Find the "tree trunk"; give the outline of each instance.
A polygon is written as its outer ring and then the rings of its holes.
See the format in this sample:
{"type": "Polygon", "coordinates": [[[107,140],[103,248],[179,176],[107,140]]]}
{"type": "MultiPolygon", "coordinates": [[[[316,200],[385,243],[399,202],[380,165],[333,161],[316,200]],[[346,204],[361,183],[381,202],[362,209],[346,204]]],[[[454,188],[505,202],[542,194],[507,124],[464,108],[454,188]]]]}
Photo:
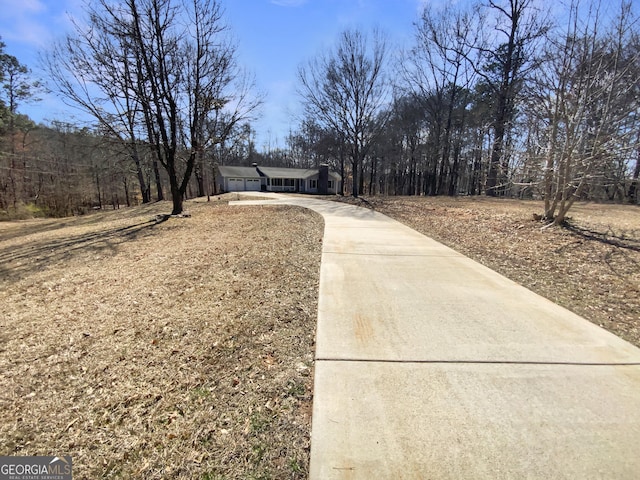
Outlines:
{"type": "Polygon", "coordinates": [[[456,196],[458,191],[459,169],[460,145],[456,144],[454,147],[453,159],[453,163],[451,169],[449,182],[448,195],[451,196],[456,196]]]}
{"type": "Polygon", "coordinates": [[[345,188],[344,190],[345,174],[345,164],[344,151],[344,147],[343,144],[340,148],[340,173],[341,177],[340,194],[342,196],[344,196],[345,188]]]}
{"type": "Polygon", "coordinates": [[[562,225],[566,219],[566,215],[575,201],[576,197],[572,195],[570,198],[563,202],[558,210],[558,214],[553,220],[553,225],[556,226],[562,225]]]}
{"type": "Polygon", "coordinates": [[[9,183],[11,187],[11,192],[13,199],[13,208],[16,209],[17,207],[17,191],[16,182],[14,177],[15,171],[15,155],[11,155],[11,163],[9,173],[8,175],[9,179],[9,183]]]}
{"type": "Polygon", "coordinates": [[[498,192],[497,191],[499,177],[499,173],[501,168],[501,161],[504,139],[504,124],[499,119],[494,127],[495,136],[492,148],[488,172],[485,192],[487,196],[497,196],[498,192]]]}
{"type": "Polygon", "coordinates": [[[172,215],[180,215],[183,211],[183,195],[178,184],[177,179],[175,175],[175,170],[172,168],[174,172],[173,176],[170,172],[170,183],[173,207],[172,208],[172,215]]]}
{"type": "Polygon", "coordinates": [[[198,188],[197,196],[202,197],[206,195],[205,188],[204,176],[205,172],[204,157],[204,152],[201,150],[198,152],[196,165],[194,171],[197,183],[197,190],[198,188]]]}
{"type": "Polygon", "coordinates": [[[627,198],[629,203],[636,203],[638,199],[636,199],[638,188],[638,180],[640,176],[640,147],[637,151],[636,163],[632,177],[632,181],[627,194],[627,198]]]}
{"type": "Polygon", "coordinates": [[[134,144],[131,155],[134,161],[136,168],[136,172],[142,196],[142,203],[149,203],[151,199],[150,200],[148,189],[144,177],[144,173],[142,169],[140,160],[139,155],[137,149],[134,144]]]}
{"type": "Polygon", "coordinates": [[[553,192],[553,187],[554,167],[555,163],[553,159],[554,152],[550,151],[547,154],[547,158],[544,173],[544,192],[545,190],[544,199],[544,214],[543,218],[549,220],[553,219],[555,211],[555,201],[552,200],[553,192]]]}
{"type": "Polygon", "coordinates": [[[374,155],[371,159],[371,170],[370,175],[369,194],[370,196],[374,194],[374,188],[376,173],[376,165],[377,161],[375,156],[374,155]]]}
{"type": "Polygon", "coordinates": [[[128,182],[126,175],[123,178],[123,185],[125,194],[125,198],[127,207],[131,207],[130,196],[128,182]]]}
{"type": "Polygon", "coordinates": [[[204,177],[202,173],[199,169],[200,168],[196,168],[194,172],[194,175],[196,179],[197,191],[196,197],[202,197],[206,195],[205,190],[204,181],[204,177]]]}
{"type": "MultiPolygon", "coordinates": [[[[193,173],[194,168],[196,159],[196,154],[192,153],[187,161],[186,167],[182,181],[180,185],[179,190],[182,199],[184,199],[188,188],[190,185],[190,180],[193,173]]],[[[182,202],[180,206],[182,209],[182,202]]]]}
{"type": "Polygon", "coordinates": [[[157,157],[154,154],[153,164],[153,168],[156,186],[157,196],[157,201],[161,201],[164,200],[163,188],[161,180],[157,157]]]}
{"type": "Polygon", "coordinates": [[[355,160],[352,163],[352,196],[355,198],[359,197],[358,196],[358,162],[359,161],[355,160]]]}
{"type": "Polygon", "coordinates": [[[359,175],[361,175],[360,168],[360,152],[357,133],[353,142],[351,155],[352,157],[352,196],[357,199],[359,192],[359,175]]]}
{"type": "Polygon", "coordinates": [[[429,196],[437,196],[437,189],[438,173],[437,171],[438,163],[435,159],[430,162],[431,163],[431,167],[429,175],[429,196]]]}
{"type": "Polygon", "coordinates": [[[95,176],[96,181],[96,185],[98,197],[98,201],[99,209],[102,210],[103,206],[102,201],[102,197],[100,183],[100,179],[98,174],[96,172],[96,178],[95,176]]]}
{"type": "Polygon", "coordinates": [[[440,195],[444,194],[444,187],[446,178],[448,174],[448,152],[447,157],[445,161],[444,154],[441,159],[439,172],[437,175],[437,182],[436,195],[440,195]]]}
{"type": "Polygon", "coordinates": [[[472,173],[471,180],[470,195],[475,195],[481,192],[482,177],[481,173],[482,167],[482,134],[481,131],[476,140],[476,144],[474,148],[473,158],[472,163],[472,173]]]}

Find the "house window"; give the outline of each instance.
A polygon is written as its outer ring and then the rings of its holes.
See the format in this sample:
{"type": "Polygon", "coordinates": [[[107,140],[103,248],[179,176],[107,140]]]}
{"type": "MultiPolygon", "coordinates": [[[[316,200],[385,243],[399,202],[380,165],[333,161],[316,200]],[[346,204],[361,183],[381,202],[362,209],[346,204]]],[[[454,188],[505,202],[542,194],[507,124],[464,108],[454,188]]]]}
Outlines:
{"type": "Polygon", "coordinates": [[[333,189],[334,187],[334,181],[330,180],[328,182],[328,189],[333,189]]]}
{"type": "Polygon", "coordinates": [[[295,180],[293,179],[284,179],[284,186],[287,187],[294,187],[295,185],[295,180]]]}
{"type": "Polygon", "coordinates": [[[309,188],[312,189],[317,189],[317,181],[316,179],[312,179],[310,180],[309,181],[309,188]]]}
{"type": "Polygon", "coordinates": [[[269,180],[269,185],[271,186],[275,186],[280,187],[284,184],[283,183],[281,178],[272,178],[270,179],[269,180]]]}

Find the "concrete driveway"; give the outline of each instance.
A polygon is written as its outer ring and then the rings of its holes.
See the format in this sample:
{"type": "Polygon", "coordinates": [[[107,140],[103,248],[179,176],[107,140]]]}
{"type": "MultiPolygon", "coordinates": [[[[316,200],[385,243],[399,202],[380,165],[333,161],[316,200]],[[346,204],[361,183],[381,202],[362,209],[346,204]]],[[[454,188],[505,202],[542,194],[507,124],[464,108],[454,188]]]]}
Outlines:
{"type": "Polygon", "coordinates": [[[460,254],[383,215],[362,208],[305,197],[273,196],[272,204],[298,205],[323,214],[325,226],[320,282],[310,474],[310,479],[640,479],[640,349],[460,254]]]}

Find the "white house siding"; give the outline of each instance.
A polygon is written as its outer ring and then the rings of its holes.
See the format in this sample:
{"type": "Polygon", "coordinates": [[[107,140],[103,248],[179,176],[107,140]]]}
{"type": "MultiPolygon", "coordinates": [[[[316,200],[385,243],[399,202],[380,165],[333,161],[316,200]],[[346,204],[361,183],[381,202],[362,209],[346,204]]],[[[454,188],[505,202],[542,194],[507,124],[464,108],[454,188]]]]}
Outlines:
{"type": "MultiPolygon", "coordinates": [[[[219,166],[220,189],[227,192],[244,191],[259,191],[263,190],[275,192],[287,192],[316,193],[320,192],[319,183],[319,169],[297,169],[266,167],[251,167],[219,166]]],[[[328,193],[336,194],[336,189],[339,185],[340,177],[333,172],[329,172],[329,181],[333,183],[333,188],[328,188],[328,193]]]]}

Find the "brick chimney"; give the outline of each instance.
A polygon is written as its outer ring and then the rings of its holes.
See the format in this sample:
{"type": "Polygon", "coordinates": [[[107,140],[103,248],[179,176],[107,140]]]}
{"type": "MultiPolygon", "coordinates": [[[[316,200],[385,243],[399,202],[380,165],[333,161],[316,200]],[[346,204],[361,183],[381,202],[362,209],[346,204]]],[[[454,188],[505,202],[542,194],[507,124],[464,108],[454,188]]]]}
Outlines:
{"type": "Polygon", "coordinates": [[[323,164],[319,166],[318,189],[318,193],[321,195],[328,195],[329,168],[327,164],[323,164]]]}

